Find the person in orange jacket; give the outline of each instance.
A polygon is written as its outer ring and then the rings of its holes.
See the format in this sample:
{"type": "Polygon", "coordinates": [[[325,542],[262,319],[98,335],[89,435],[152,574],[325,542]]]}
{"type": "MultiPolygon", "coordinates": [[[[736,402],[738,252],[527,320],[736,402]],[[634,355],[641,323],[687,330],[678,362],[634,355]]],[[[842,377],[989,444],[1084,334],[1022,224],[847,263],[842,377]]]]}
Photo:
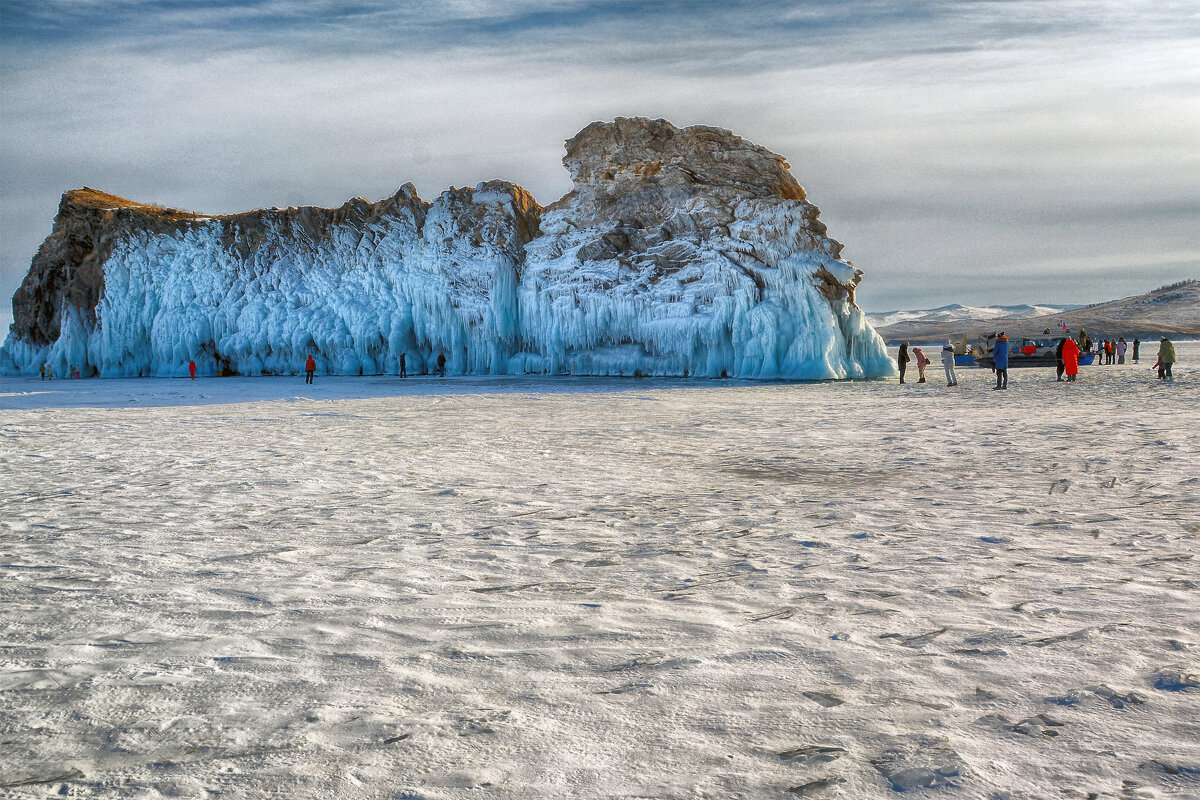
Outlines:
{"type": "Polygon", "coordinates": [[[304,382],[307,384],[313,384],[314,380],[314,375],[316,368],[316,363],[312,354],[308,354],[305,364],[306,377],[304,382]]]}
{"type": "Polygon", "coordinates": [[[1062,358],[1064,370],[1066,374],[1068,382],[1075,382],[1079,371],[1079,350],[1078,346],[1074,340],[1070,338],[1066,338],[1062,346],[1062,358]]]}
{"type": "Polygon", "coordinates": [[[196,364],[194,360],[190,360],[188,367],[190,375],[191,380],[195,380],[196,372],[196,364]]]}

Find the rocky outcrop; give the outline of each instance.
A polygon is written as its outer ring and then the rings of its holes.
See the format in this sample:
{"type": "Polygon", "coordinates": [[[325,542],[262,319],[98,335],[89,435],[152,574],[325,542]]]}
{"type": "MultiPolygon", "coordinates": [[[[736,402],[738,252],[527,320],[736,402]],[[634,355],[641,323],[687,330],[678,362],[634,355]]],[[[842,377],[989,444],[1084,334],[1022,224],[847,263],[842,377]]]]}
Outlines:
{"type": "Polygon", "coordinates": [[[356,197],[339,208],[263,209],[235,215],[208,216],[143,205],[90,189],[65,193],[54,226],[14,299],[15,326],[0,355],[0,368],[31,373],[42,362],[79,364],[105,375],[174,374],[190,359],[210,361],[222,370],[251,374],[295,371],[307,352],[316,352],[327,371],[351,374],[394,371],[402,352],[417,371],[443,351],[457,372],[706,375],[825,378],[887,374],[891,368],[883,347],[852,300],[862,273],[845,261],[783,158],[722,129],[700,126],[680,129],[663,120],[623,119],[590,125],[569,141],[563,162],[573,178],[573,190],[546,209],[521,187],[500,180],[445,192],[432,202],[421,201],[411,184],[376,204],[356,197]]]}

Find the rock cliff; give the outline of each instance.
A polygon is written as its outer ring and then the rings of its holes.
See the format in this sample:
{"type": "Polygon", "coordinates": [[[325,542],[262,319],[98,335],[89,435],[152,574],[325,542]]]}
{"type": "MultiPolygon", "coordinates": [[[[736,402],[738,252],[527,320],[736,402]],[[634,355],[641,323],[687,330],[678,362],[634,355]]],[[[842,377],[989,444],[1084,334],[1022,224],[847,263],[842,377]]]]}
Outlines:
{"type": "Polygon", "coordinates": [[[295,372],[311,351],[329,373],[350,374],[395,372],[402,352],[411,371],[420,371],[444,352],[454,372],[838,378],[886,375],[892,369],[881,342],[853,302],[861,272],[845,261],[783,158],[722,129],[700,126],[680,129],[663,120],[620,118],[590,125],[567,142],[563,162],[574,180],[571,192],[544,209],[523,188],[500,180],[445,192],[431,203],[420,199],[410,184],[379,203],[355,198],[339,208],[263,209],[235,215],[207,216],[144,205],[86,188],[65,193],[54,226],[13,299],[15,323],[0,356],[0,370],[33,373],[42,362],[110,376],[178,374],[191,358],[218,371],[248,374],[295,372]]]}

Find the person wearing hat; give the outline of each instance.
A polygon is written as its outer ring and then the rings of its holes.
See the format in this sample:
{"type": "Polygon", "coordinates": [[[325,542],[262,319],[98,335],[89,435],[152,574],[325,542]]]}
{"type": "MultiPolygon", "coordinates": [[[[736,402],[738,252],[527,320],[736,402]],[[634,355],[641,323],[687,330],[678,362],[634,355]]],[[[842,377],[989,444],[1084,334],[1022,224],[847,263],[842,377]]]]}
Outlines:
{"type": "Polygon", "coordinates": [[[946,375],[948,387],[957,386],[957,380],[955,372],[954,352],[953,345],[948,341],[942,348],[941,358],[946,375]]]}
{"type": "Polygon", "coordinates": [[[909,353],[909,342],[906,341],[900,346],[897,357],[899,373],[899,381],[901,385],[905,383],[904,379],[906,367],[910,360],[909,353]]]}
{"type": "Polygon", "coordinates": [[[919,377],[918,383],[926,383],[925,371],[926,367],[930,363],[930,359],[926,356],[920,347],[913,347],[912,353],[918,367],[919,377]]]}
{"type": "Polygon", "coordinates": [[[1009,341],[1004,331],[1000,331],[997,336],[993,349],[994,370],[997,377],[997,383],[993,390],[1007,389],[1009,357],[1009,341]]]}

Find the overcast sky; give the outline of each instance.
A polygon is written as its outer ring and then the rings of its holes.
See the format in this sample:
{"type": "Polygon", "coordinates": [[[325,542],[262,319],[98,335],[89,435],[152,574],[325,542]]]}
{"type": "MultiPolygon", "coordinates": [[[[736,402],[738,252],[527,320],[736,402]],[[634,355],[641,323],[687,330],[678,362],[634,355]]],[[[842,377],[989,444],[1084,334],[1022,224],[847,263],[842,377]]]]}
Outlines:
{"type": "Polygon", "coordinates": [[[855,2],[734,2],[477,0],[407,3],[391,0],[223,2],[219,0],[0,0],[0,292],[5,308],[52,223],[62,191],[86,185],[133,199],[207,213],[227,213],[274,205],[338,205],[356,194],[379,200],[410,180],[426,200],[448,188],[500,177],[522,184],[546,205],[570,189],[561,143],[591,121],[636,115],[724,127],[785,156],[848,258],[866,272],[858,300],[869,310],[930,307],[949,303],[1096,302],[1200,275],[1200,4],[1193,2],[862,0],[855,2]]]}

